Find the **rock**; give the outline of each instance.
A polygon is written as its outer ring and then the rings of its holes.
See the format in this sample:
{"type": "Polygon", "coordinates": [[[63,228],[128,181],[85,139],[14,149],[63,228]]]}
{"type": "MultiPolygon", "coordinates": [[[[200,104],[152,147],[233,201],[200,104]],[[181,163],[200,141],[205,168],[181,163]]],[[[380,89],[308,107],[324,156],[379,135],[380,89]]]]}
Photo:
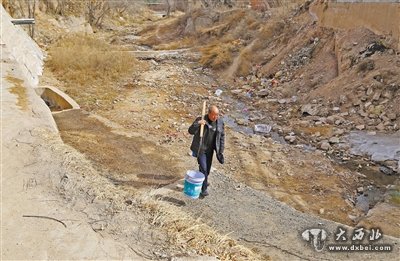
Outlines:
{"type": "Polygon", "coordinates": [[[339,99],[339,103],[342,104],[343,104],[347,103],[348,99],[346,95],[340,95],[339,99]]]}
{"type": "Polygon", "coordinates": [[[348,215],[349,219],[350,219],[354,222],[357,222],[358,218],[357,216],[351,215],[350,214],[348,215]]]}
{"type": "Polygon", "coordinates": [[[383,114],[381,114],[379,118],[383,121],[387,122],[391,120],[383,114]]]}
{"type": "Polygon", "coordinates": [[[256,124],[254,127],[254,132],[259,133],[263,133],[267,134],[268,133],[272,130],[272,126],[271,125],[261,124],[256,124]]]}
{"type": "Polygon", "coordinates": [[[318,114],[319,116],[323,117],[327,117],[330,113],[329,108],[325,107],[321,108],[320,107],[318,114]]]}
{"type": "Polygon", "coordinates": [[[364,130],[365,129],[365,125],[361,124],[363,125],[357,125],[355,128],[358,130],[364,130]]]}
{"type": "Polygon", "coordinates": [[[242,90],[238,89],[234,89],[236,90],[231,90],[231,93],[236,94],[238,94],[242,92],[242,90]]]}
{"type": "Polygon", "coordinates": [[[379,124],[375,127],[378,131],[384,131],[385,129],[385,127],[383,123],[381,123],[379,124]]]}
{"type": "Polygon", "coordinates": [[[385,99],[380,102],[378,103],[381,105],[385,104],[389,102],[389,99],[385,99]]]}
{"type": "Polygon", "coordinates": [[[335,125],[339,125],[343,123],[344,122],[340,119],[336,119],[338,120],[335,120],[335,125]]]}
{"type": "Polygon", "coordinates": [[[387,116],[390,120],[396,120],[397,116],[395,113],[388,113],[387,116]]]}
{"type": "Polygon", "coordinates": [[[153,59],[150,60],[150,61],[153,65],[157,66],[160,64],[157,62],[153,59]]]}
{"type": "Polygon", "coordinates": [[[366,92],[367,97],[368,96],[372,95],[373,92],[373,88],[371,87],[369,87],[366,92]]]}
{"type": "Polygon", "coordinates": [[[333,135],[337,135],[337,136],[341,135],[345,133],[345,130],[341,129],[335,129],[335,132],[334,130],[333,135]]]}
{"type": "Polygon", "coordinates": [[[333,137],[329,139],[329,143],[334,144],[341,142],[340,141],[338,137],[333,137]]]}
{"type": "Polygon", "coordinates": [[[354,207],[355,203],[352,199],[348,198],[344,200],[346,201],[345,202],[352,208],[354,207]]]}
{"type": "Polygon", "coordinates": [[[364,189],[363,187],[358,187],[357,190],[358,193],[363,193],[364,189]]]}
{"type": "Polygon", "coordinates": [[[393,93],[390,91],[389,90],[385,90],[382,94],[383,97],[388,99],[392,99],[393,97],[393,93]]]}
{"type": "Polygon", "coordinates": [[[332,111],[336,112],[339,112],[340,111],[340,107],[334,107],[333,106],[332,111]]]}
{"type": "Polygon", "coordinates": [[[248,122],[243,119],[236,119],[236,123],[239,125],[246,126],[248,125],[248,122]]]}
{"type": "Polygon", "coordinates": [[[376,125],[376,121],[374,119],[370,119],[366,121],[366,124],[369,126],[375,126],[376,125]]]}
{"type": "Polygon", "coordinates": [[[323,150],[327,151],[327,150],[331,149],[331,146],[328,141],[324,140],[326,141],[322,141],[320,145],[320,148],[323,150]]]}
{"type": "Polygon", "coordinates": [[[381,92],[379,91],[375,92],[375,94],[373,96],[372,100],[377,101],[378,101],[381,96],[381,92]]]}
{"type": "Polygon", "coordinates": [[[364,104],[364,108],[366,108],[366,109],[373,103],[369,102],[367,102],[364,104]]]}
{"type": "Polygon", "coordinates": [[[275,75],[275,78],[280,78],[278,77],[282,76],[283,72],[282,71],[278,71],[275,75]]]}
{"type": "Polygon", "coordinates": [[[354,101],[353,102],[354,107],[355,106],[359,106],[361,104],[361,100],[356,100],[354,101]]]}
{"type": "Polygon", "coordinates": [[[379,168],[380,172],[384,173],[386,175],[394,175],[395,173],[392,169],[385,166],[380,166],[379,168]]]}
{"type": "Polygon", "coordinates": [[[321,215],[324,214],[324,208],[321,208],[319,211],[319,212],[321,215]]]}
{"type": "Polygon", "coordinates": [[[288,135],[289,136],[285,136],[284,139],[290,143],[294,143],[295,139],[296,141],[296,136],[288,135]]]}
{"type": "Polygon", "coordinates": [[[364,92],[368,89],[363,85],[359,85],[357,88],[357,90],[361,92],[364,92]]]}
{"type": "Polygon", "coordinates": [[[317,106],[318,105],[312,104],[305,104],[307,105],[303,105],[301,108],[302,115],[305,116],[311,115],[312,116],[318,115],[319,110],[317,106]]]}
{"type": "Polygon", "coordinates": [[[378,118],[379,117],[375,114],[372,114],[372,113],[368,115],[369,118],[374,119],[378,118]]]}
{"type": "Polygon", "coordinates": [[[350,116],[351,115],[356,114],[356,112],[357,112],[355,108],[351,108],[349,111],[350,116]]]}
{"type": "Polygon", "coordinates": [[[328,116],[326,119],[326,123],[330,124],[334,124],[335,120],[335,116],[328,116]]]}
{"type": "Polygon", "coordinates": [[[288,101],[285,99],[279,99],[278,102],[280,104],[284,104],[288,101]]]}
{"type": "Polygon", "coordinates": [[[259,91],[256,93],[257,96],[263,98],[268,96],[269,94],[269,90],[267,89],[263,89],[259,91]]]}

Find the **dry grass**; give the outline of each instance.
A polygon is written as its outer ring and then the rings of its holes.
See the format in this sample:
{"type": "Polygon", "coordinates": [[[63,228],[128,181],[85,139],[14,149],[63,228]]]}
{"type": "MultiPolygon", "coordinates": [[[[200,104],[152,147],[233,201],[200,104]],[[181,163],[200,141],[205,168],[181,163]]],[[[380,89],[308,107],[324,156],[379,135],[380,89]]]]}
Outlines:
{"type": "Polygon", "coordinates": [[[50,59],[48,63],[53,72],[67,82],[82,85],[98,80],[111,80],[113,81],[129,73],[134,63],[134,59],[128,55],[117,52],[120,50],[112,50],[111,45],[93,37],[85,35],[74,35],[61,39],[56,46],[50,49],[50,59]]]}
{"type": "Polygon", "coordinates": [[[227,67],[233,60],[233,53],[238,51],[237,47],[233,44],[233,43],[230,42],[226,43],[215,43],[205,47],[201,49],[202,55],[200,62],[203,66],[210,67],[214,69],[222,69],[227,67]]]}
{"type": "Polygon", "coordinates": [[[139,198],[139,205],[143,207],[146,211],[149,211],[152,217],[150,221],[151,225],[162,228],[169,236],[170,244],[181,249],[186,249],[195,250],[197,255],[202,255],[215,256],[222,260],[269,260],[268,256],[261,256],[253,252],[249,249],[237,244],[238,243],[227,235],[222,235],[207,225],[201,222],[200,218],[195,219],[178,208],[160,200],[156,200],[145,194],[139,198]]]}
{"type": "Polygon", "coordinates": [[[50,57],[46,64],[58,79],[66,83],[66,92],[79,102],[78,103],[86,109],[89,109],[100,102],[110,104],[118,94],[115,86],[118,81],[131,74],[134,69],[137,62],[133,57],[124,53],[112,46],[99,39],[90,36],[79,34],[75,34],[63,38],[55,45],[51,47],[49,51],[50,57]]]}

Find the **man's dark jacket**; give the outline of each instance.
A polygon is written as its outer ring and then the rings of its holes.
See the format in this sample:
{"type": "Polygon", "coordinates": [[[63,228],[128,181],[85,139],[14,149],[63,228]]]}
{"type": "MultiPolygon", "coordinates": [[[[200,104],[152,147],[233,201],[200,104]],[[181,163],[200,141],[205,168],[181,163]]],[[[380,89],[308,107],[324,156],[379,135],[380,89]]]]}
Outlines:
{"type": "MultiPolygon", "coordinates": [[[[217,119],[216,124],[217,122],[215,143],[216,156],[219,162],[222,164],[224,163],[224,158],[223,154],[224,150],[225,136],[224,127],[224,123],[222,119],[217,119]]],[[[197,155],[198,151],[199,151],[200,141],[200,124],[197,122],[200,121],[201,117],[198,117],[192,124],[189,128],[188,131],[191,135],[194,135],[190,149],[197,155]]],[[[208,123],[206,123],[204,128],[208,128],[208,123]]],[[[203,118],[207,120],[207,115],[203,118]]]]}

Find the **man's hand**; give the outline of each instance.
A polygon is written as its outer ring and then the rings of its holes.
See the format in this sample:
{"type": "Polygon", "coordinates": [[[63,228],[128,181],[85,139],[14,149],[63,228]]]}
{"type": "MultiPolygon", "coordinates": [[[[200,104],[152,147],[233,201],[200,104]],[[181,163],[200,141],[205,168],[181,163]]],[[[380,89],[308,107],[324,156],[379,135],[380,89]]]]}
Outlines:
{"type": "Polygon", "coordinates": [[[203,120],[199,120],[198,123],[200,125],[205,125],[206,124],[206,120],[202,119],[203,120]]]}

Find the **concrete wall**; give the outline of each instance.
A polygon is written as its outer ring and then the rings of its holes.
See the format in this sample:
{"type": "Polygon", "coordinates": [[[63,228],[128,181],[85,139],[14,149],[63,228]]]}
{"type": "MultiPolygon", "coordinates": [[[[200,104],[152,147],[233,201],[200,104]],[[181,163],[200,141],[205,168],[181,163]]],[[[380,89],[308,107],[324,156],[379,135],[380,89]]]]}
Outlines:
{"type": "Polygon", "coordinates": [[[342,0],[342,2],[318,1],[310,7],[310,12],[316,15],[320,24],[327,27],[342,29],[350,29],[364,26],[379,35],[391,35],[394,40],[394,44],[400,51],[400,7],[399,0],[395,0],[398,2],[386,1],[372,2],[372,0],[366,0],[362,2],[356,0],[344,2],[346,0],[342,0]]]}
{"type": "Polygon", "coordinates": [[[18,63],[26,81],[33,87],[37,86],[39,82],[39,76],[42,75],[44,55],[42,51],[39,47],[29,35],[20,27],[22,25],[14,25],[11,23],[11,19],[10,15],[6,12],[2,5],[0,5],[1,29],[2,31],[0,40],[1,44],[9,47],[8,50],[11,59],[13,59],[18,63]]]}

